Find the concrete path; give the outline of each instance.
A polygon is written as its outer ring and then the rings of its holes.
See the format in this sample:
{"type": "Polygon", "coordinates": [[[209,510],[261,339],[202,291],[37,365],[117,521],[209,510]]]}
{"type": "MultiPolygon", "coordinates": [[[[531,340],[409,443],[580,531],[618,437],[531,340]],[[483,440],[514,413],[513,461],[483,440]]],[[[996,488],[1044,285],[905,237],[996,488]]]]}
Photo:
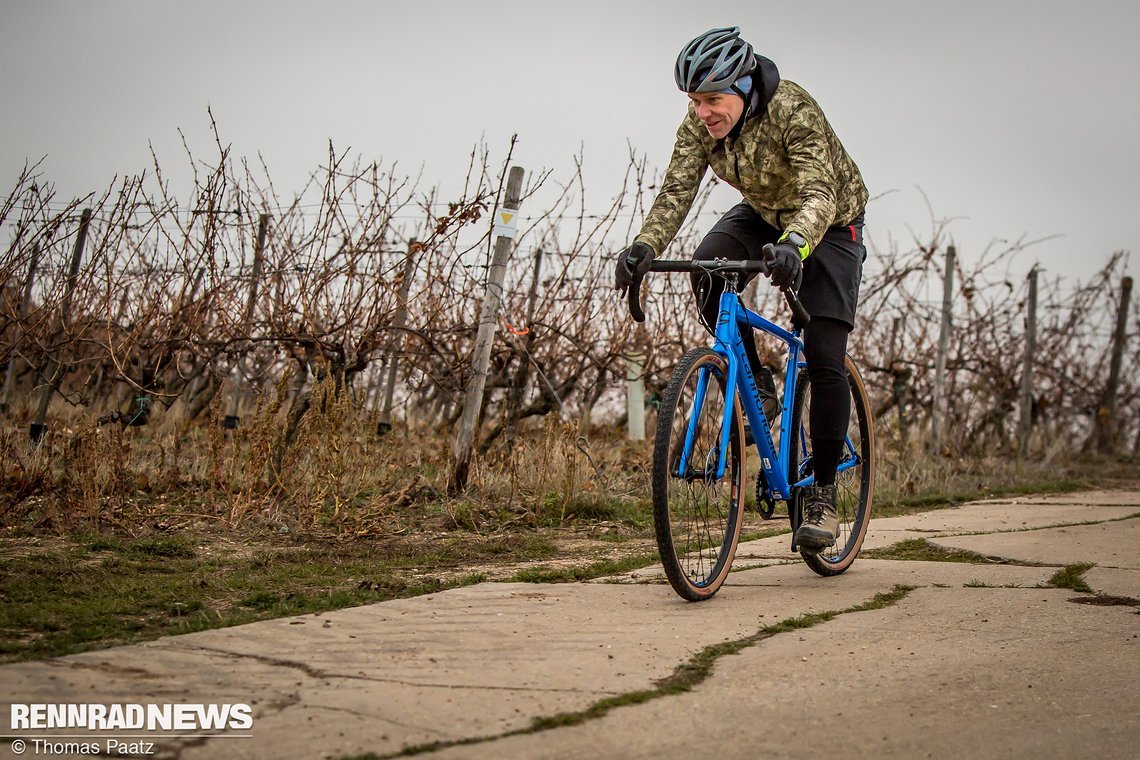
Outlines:
{"type": "MultiPolygon", "coordinates": [[[[910,537],[1028,564],[925,562],[861,559],[842,577],[820,579],[787,551],[787,536],[742,544],[731,580],[711,602],[690,605],[676,597],[655,568],[588,584],[484,584],[411,599],[162,639],[156,642],[0,668],[1,708],[27,703],[244,703],[253,706],[252,728],[176,739],[167,732],[120,732],[122,742],[153,742],[153,758],[331,758],[390,755],[432,744],[432,758],[795,757],[829,754],[851,757],[1136,758],[1140,737],[1140,492],[1115,491],[986,501],[907,517],[873,520],[866,547],[884,547],[910,537]],[[706,677],[682,693],[664,694],[658,686],[709,646],[739,650],[716,659],[706,677]],[[1097,563],[1084,577],[1096,594],[1047,587],[1059,565],[1097,563]],[[620,705],[547,730],[529,731],[536,719],[584,712],[597,705],[620,705]],[[900,585],[912,588],[887,607],[853,610],[900,585]],[[766,636],[764,628],[797,617],[812,625],[766,636]]],[[[69,731],[8,731],[28,743],[22,757],[36,756],[33,737],[69,731]]],[[[105,738],[53,740],[54,757],[74,756],[62,742],[97,741],[109,755],[105,738]]],[[[0,746],[0,757],[15,756],[11,737],[0,746]]]]}

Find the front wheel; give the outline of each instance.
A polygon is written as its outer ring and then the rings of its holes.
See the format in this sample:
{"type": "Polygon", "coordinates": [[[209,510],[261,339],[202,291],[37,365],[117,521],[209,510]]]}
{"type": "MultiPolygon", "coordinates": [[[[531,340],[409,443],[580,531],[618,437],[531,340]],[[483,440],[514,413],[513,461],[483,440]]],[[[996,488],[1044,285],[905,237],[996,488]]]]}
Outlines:
{"type": "Polygon", "coordinates": [[[739,400],[732,399],[729,437],[721,474],[720,444],[726,409],[730,403],[726,396],[728,368],[726,358],[706,348],[695,348],[685,354],[674,371],[662,398],[655,438],[652,473],[652,489],[655,531],[663,567],[673,589],[685,600],[699,601],[711,598],[718,591],[729,572],[740,535],[744,497],[744,463],[743,418],[739,400]]]}
{"type": "MultiPolygon", "coordinates": [[[[801,553],[802,558],[811,569],[822,576],[833,576],[844,572],[855,560],[865,537],[871,513],[875,470],[875,446],[870,404],[862,379],[852,359],[848,356],[845,361],[851,398],[851,411],[846,440],[836,479],[837,508],[839,519],[839,529],[835,542],[818,554],[801,553]]],[[[790,448],[789,479],[793,484],[813,474],[809,418],[811,396],[806,371],[802,370],[798,378],[790,429],[797,435],[790,448]]]]}

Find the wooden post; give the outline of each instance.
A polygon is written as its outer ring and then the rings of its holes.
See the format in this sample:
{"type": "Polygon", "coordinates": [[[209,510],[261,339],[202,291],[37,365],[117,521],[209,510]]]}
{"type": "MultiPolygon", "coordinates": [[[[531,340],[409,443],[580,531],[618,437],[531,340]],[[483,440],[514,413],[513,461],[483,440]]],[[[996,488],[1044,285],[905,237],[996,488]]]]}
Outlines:
{"type": "Polygon", "coordinates": [[[892,323],[891,337],[889,343],[887,363],[888,368],[893,372],[898,359],[898,347],[899,335],[902,323],[902,317],[895,317],[892,323]]]}
{"type": "Polygon", "coordinates": [[[1038,270],[1035,265],[1030,271],[1028,278],[1029,282],[1026,312],[1026,343],[1020,392],[1019,441],[1019,454],[1023,457],[1027,455],[1029,450],[1029,441],[1032,430],[1033,363],[1036,349],[1036,319],[1038,270]]]}
{"type": "Polygon", "coordinates": [[[895,317],[892,324],[889,353],[888,367],[892,380],[892,393],[897,410],[899,425],[900,441],[905,450],[909,440],[909,419],[907,409],[909,394],[908,382],[911,375],[911,370],[902,366],[899,360],[898,347],[901,327],[903,321],[902,317],[895,317]]]}
{"type": "Polygon", "coordinates": [[[1115,452],[1118,443],[1117,400],[1119,382],[1124,348],[1132,282],[1132,277],[1124,277],[1122,281],[1121,296],[1113,339],[1109,379],[1102,396],[1094,424],[1095,437],[1097,451],[1102,454],[1111,454],[1115,452]]]}
{"type": "Polygon", "coordinates": [[[1134,441],[1132,453],[1132,460],[1140,460],[1140,424],[1137,427],[1137,433],[1134,441]]]}
{"type": "MultiPolygon", "coordinates": [[[[70,315],[73,296],[79,269],[88,234],[92,210],[88,208],[81,212],[80,225],[74,246],[65,287],[64,299],[60,310],[60,329],[65,335],[69,327],[70,315]]],[[[48,405],[52,396],[58,389],[62,381],[64,366],[55,356],[48,360],[43,378],[46,382],[42,392],[37,412],[29,430],[30,441],[37,444],[41,441],[45,430],[45,422],[48,405]]]]}
{"type": "MultiPolygon", "coordinates": [[[[454,447],[454,464],[448,486],[449,493],[457,495],[466,489],[477,424],[482,406],[482,399],[486,384],[499,307],[501,303],[507,263],[513,246],[514,232],[500,234],[496,240],[484,300],[482,305],[474,355],[474,364],[466,394],[464,406],[454,447]]],[[[524,170],[517,166],[510,169],[502,213],[516,211],[519,206],[524,170]]]]}
{"type": "MultiPolygon", "coordinates": [[[[244,325],[251,333],[248,337],[252,337],[252,320],[255,312],[256,301],[263,269],[263,258],[267,235],[269,215],[263,212],[259,218],[259,225],[255,247],[252,271],[252,279],[244,315],[244,325]]],[[[244,355],[235,363],[234,382],[230,414],[226,415],[223,422],[224,429],[236,429],[240,422],[240,411],[244,355]]]]}
{"type": "Polygon", "coordinates": [[[404,331],[407,313],[407,300],[415,264],[415,255],[421,248],[414,238],[410,242],[405,259],[398,297],[398,306],[393,325],[394,332],[390,349],[385,363],[387,371],[383,407],[377,427],[377,435],[383,435],[392,429],[391,417],[399,358],[404,342],[404,331]]]}
{"type": "Polygon", "coordinates": [[[645,403],[644,370],[645,354],[638,352],[634,352],[626,355],[627,403],[627,439],[635,441],[645,440],[645,403]]]}
{"type": "MultiPolygon", "coordinates": [[[[23,332],[22,320],[30,310],[35,274],[39,261],[40,251],[38,243],[33,245],[32,254],[27,275],[25,279],[23,293],[18,313],[21,321],[17,323],[14,347],[18,348],[23,332]]],[[[7,413],[12,409],[12,399],[15,377],[15,368],[18,357],[18,353],[14,350],[9,357],[3,390],[2,403],[0,403],[0,411],[7,413]]]]}
{"type": "Polygon", "coordinates": [[[942,420],[945,404],[944,392],[947,354],[952,324],[952,311],[953,277],[956,254],[955,246],[951,245],[947,249],[945,271],[941,327],[936,365],[933,399],[931,414],[931,448],[936,453],[941,449],[942,420]]]}

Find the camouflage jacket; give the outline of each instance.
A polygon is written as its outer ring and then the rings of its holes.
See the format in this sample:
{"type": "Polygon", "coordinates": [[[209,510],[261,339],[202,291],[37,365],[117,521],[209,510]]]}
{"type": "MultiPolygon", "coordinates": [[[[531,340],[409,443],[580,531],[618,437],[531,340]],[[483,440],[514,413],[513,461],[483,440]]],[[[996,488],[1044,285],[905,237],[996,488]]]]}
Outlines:
{"type": "Polygon", "coordinates": [[[714,139],[697,117],[692,103],[677,132],[673,153],[659,192],[636,239],[650,244],[659,256],[674,237],[687,216],[707,168],[738,191],[768,224],[781,231],[793,230],[801,233],[814,249],[829,227],[848,223],[863,211],[869,196],[858,169],[838,139],[817,103],[801,86],[787,80],[780,80],[763,114],[746,116],[736,138],[714,139]]]}

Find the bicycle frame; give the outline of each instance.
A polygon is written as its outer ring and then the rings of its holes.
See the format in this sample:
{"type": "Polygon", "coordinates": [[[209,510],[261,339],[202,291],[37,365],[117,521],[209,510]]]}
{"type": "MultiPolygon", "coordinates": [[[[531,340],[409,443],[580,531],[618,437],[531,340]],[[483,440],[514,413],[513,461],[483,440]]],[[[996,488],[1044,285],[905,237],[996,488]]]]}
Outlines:
{"type": "MultiPolygon", "coordinates": [[[[748,510],[744,485],[749,469],[743,452],[744,431],[732,427],[746,419],[753,432],[753,443],[761,461],[755,508],[761,519],[773,519],[776,501],[785,501],[792,529],[791,552],[799,551],[807,566],[825,578],[843,573],[855,559],[866,535],[874,481],[874,439],[869,400],[857,367],[849,356],[844,357],[851,408],[843,454],[836,470],[851,475],[835,482],[835,504],[840,524],[828,547],[796,543],[804,516],[805,488],[816,484],[813,444],[809,437],[811,411],[820,409],[809,398],[806,346],[802,334],[813,319],[792,287],[779,288],[794,318],[788,330],[745,308],[737,286],[755,274],[768,274],[775,253],[766,245],[763,259],[690,261],[651,260],[648,271],[689,273],[701,298],[699,278],[716,276],[723,280],[711,346],[687,350],[675,368],[664,394],[653,453],[652,484],[654,528],[664,571],[675,592],[690,602],[712,598],[728,576],[748,510]],[[777,445],[764,413],[767,390],[759,388],[744,346],[756,331],[772,336],[787,346],[781,432],[777,445]]],[[[636,323],[646,321],[640,298],[644,267],[627,261],[629,313],[636,323]]]]}
{"type": "MultiPolygon", "coordinates": [[[[787,468],[795,435],[790,429],[800,368],[806,363],[802,360],[804,345],[799,330],[790,331],[747,309],[741,302],[734,288],[728,287],[721,294],[713,350],[725,358],[728,367],[725,398],[731,400],[739,393],[746,418],[751,428],[768,488],[774,497],[784,500],[790,499],[794,489],[814,484],[814,474],[790,484],[787,475],[787,468]],[[760,394],[744,349],[741,333],[743,329],[760,330],[781,340],[788,346],[781,420],[781,434],[778,448],[772,437],[768,422],[764,414],[760,394]]],[[[704,369],[699,377],[685,440],[678,466],[678,473],[687,472],[697,421],[696,415],[702,408],[709,380],[709,370],[704,369]]],[[[720,436],[716,476],[717,480],[724,478],[734,406],[731,402],[725,404],[720,436]]],[[[849,437],[845,445],[848,454],[840,464],[839,472],[858,465],[859,458],[849,437]]]]}

